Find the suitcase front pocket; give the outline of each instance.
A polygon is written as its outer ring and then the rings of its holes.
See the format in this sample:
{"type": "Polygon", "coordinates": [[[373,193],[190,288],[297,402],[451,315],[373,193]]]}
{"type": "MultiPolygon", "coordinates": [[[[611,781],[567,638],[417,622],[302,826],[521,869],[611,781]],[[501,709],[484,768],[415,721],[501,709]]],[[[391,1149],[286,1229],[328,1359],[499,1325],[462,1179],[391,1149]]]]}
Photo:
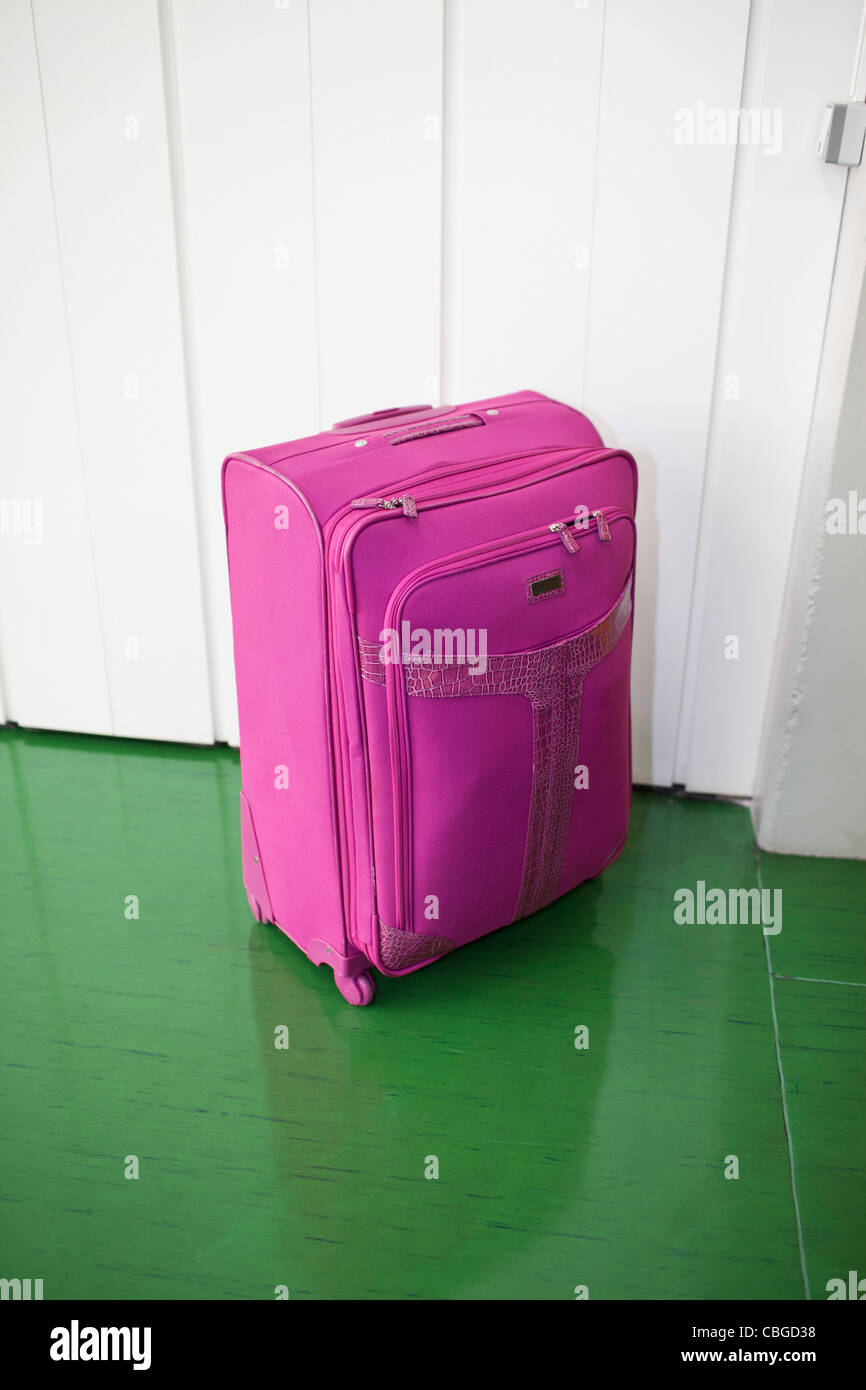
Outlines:
{"type": "Polygon", "coordinates": [[[599,513],[583,532],[561,523],[434,562],[409,575],[392,597],[380,643],[361,642],[361,669],[367,679],[386,684],[392,773],[397,921],[380,925],[381,958],[385,968],[400,972],[539,909],[601,867],[624,834],[629,798],[628,641],[622,641],[630,622],[634,536],[631,518],[613,510],[599,513]],[[587,750],[586,714],[599,762],[580,771],[596,755],[587,750]]]}

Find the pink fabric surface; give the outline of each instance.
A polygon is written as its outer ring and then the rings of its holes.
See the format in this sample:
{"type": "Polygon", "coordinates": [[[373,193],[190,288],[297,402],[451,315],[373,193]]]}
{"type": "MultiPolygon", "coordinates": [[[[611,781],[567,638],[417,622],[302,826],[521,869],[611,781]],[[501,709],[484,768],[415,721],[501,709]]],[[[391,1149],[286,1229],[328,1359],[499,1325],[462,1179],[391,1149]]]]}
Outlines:
{"type": "Polygon", "coordinates": [[[324,941],[347,976],[371,961],[387,974],[402,974],[542,906],[604,867],[626,835],[630,797],[629,678],[636,472],[629,454],[606,448],[586,416],[535,391],[445,407],[427,412],[343,422],[345,428],[229,457],[223,469],[245,804],[244,869],[249,894],[293,940],[320,959],[324,941]],[[411,632],[483,634],[485,669],[429,656],[413,663],[382,661],[384,637],[411,632]]]}

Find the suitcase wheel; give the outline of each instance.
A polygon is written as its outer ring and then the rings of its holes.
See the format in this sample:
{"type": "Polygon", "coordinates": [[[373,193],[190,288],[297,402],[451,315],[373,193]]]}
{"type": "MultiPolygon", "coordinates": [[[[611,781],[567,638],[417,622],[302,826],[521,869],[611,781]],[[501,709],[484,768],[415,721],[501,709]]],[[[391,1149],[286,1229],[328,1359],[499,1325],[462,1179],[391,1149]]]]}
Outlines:
{"type": "Polygon", "coordinates": [[[375,995],[375,984],[370,972],[365,972],[353,978],[335,975],[335,980],[339,991],[345,1000],[352,1005],[363,1006],[371,1003],[375,995]]]}

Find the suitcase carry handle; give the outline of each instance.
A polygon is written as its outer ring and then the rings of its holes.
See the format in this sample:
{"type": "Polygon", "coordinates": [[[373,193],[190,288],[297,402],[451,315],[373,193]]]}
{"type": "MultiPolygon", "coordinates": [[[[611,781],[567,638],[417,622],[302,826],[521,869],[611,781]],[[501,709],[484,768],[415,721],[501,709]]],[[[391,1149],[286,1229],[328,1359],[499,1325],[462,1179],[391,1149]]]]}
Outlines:
{"type": "Polygon", "coordinates": [[[409,406],[387,408],[337,422],[332,425],[332,430],[349,432],[362,430],[369,427],[377,428],[393,420],[397,420],[404,424],[415,418],[431,419],[453,410],[452,406],[442,406],[435,408],[429,404],[423,403],[409,406]]]}

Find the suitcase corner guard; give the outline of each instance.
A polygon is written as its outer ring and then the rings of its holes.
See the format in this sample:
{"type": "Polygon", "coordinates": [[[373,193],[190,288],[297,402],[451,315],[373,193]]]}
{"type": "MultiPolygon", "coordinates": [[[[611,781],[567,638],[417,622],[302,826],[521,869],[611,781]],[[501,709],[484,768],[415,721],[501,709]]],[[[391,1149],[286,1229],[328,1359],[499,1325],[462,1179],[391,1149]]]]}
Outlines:
{"type": "Polygon", "coordinates": [[[382,963],[389,971],[402,972],[438,958],[454,949],[455,943],[447,937],[422,934],[403,929],[399,930],[387,926],[379,920],[379,940],[382,963]]]}

